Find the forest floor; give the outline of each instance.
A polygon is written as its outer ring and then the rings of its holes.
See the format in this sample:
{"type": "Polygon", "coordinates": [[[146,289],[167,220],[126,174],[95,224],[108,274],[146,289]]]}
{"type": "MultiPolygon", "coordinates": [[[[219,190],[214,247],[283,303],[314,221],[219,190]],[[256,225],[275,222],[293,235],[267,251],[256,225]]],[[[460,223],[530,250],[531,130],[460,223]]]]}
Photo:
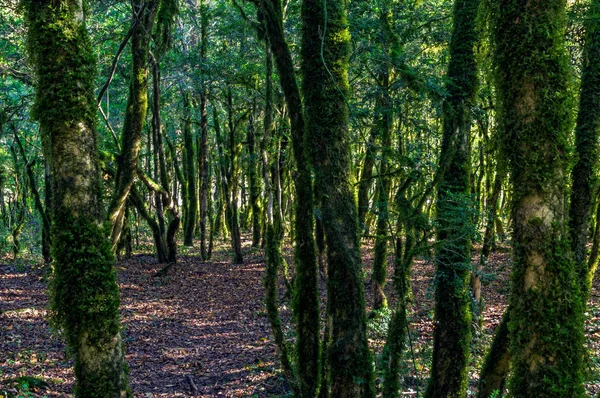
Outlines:
{"type": "MultiPolygon", "coordinates": [[[[132,388],[136,397],[284,397],[292,395],[278,366],[277,356],[263,302],[263,288],[264,260],[262,251],[250,248],[246,241],[244,264],[232,265],[227,245],[223,241],[210,262],[201,262],[196,249],[183,248],[180,259],[165,278],[152,277],[161,267],[150,254],[138,254],[117,264],[122,299],[121,312],[132,388]]],[[[47,310],[46,283],[40,265],[27,260],[11,261],[0,259],[0,396],[37,397],[72,397],[73,382],[72,361],[65,353],[64,340],[50,329],[46,318],[47,310]]],[[[433,283],[434,266],[429,259],[419,259],[414,266],[413,279],[414,300],[409,311],[411,338],[405,354],[404,392],[408,396],[416,396],[423,391],[427,380],[432,353],[433,283]]],[[[489,277],[482,290],[486,305],[481,329],[477,330],[472,345],[472,362],[470,370],[470,393],[476,390],[478,373],[494,331],[506,307],[509,290],[510,255],[506,248],[492,255],[488,271],[489,277]]],[[[600,283],[597,279],[594,288],[586,325],[589,352],[586,388],[589,394],[596,394],[600,388],[600,283]]],[[[376,353],[380,353],[384,343],[385,331],[390,314],[384,314],[369,321],[369,341],[376,353]]],[[[363,260],[365,265],[367,306],[372,304],[369,273],[372,260],[372,251],[369,241],[363,244],[363,260]]],[[[282,282],[282,315],[286,329],[291,337],[289,299],[284,298],[285,288],[282,282]]],[[[387,289],[392,305],[395,299],[389,282],[387,289]]],[[[321,281],[321,293],[325,298],[325,283],[321,281]]],[[[377,384],[381,384],[381,372],[377,372],[377,384]]],[[[291,262],[291,249],[287,248],[286,255],[291,262]]]]}

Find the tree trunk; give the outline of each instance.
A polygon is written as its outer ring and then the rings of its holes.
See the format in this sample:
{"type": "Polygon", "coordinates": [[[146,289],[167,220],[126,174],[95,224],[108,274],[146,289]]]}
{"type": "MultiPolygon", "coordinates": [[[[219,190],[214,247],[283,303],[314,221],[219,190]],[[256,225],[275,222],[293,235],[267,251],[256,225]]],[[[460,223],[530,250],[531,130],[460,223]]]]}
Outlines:
{"type": "Polygon", "coordinates": [[[302,4],[302,61],[301,66],[307,123],[307,144],[310,151],[315,173],[315,191],[318,195],[316,201],[322,210],[324,231],[327,245],[328,277],[327,314],[331,319],[331,333],[329,347],[330,387],[331,396],[343,398],[358,397],[371,397],[375,395],[371,354],[367,342],[364,291],[360,253],[357,211],[351,180],[350,159],[350,137],[348,129],[348,110],[345,102],[349,91],[347,76],[350,38],[346,16],[345,2],[340,0],[327,1],[325,10],[323,2],[315,0],[304,0],[302,4]]]}
{"type": "MultiPolygon", "coordinates": [[[[200,123],[201,132],[200,143],[198,150],[198,156],[200,180],[200,242],[201,256],[203,261],[209,260],[212,250],[207,250],[207,220],[209,213],[209,205],[210,185],[208,155],[208,127],[207,104],[207,90],[204,72],[202,76],[200,99],[200,114],[201,118],[200,123]]],[[[204,66],[206,62],[208,42],[207,30],[208,20],[208,13],[204,1],[201,1],[200,7],[201,15],[201,45],[200,49],[201,65],[201,70],[204,71],[204,66]]],[[[213,236],[211,228],[211,237],[213,236]]]]}
{"type": "Polygon", "coordinates": [[[483,304],[481,296],[481,274],[486,269],[492,249],[495,231],[494,226],[498,210],[498,202],[504,178],[504,174],[503,166],[498,165],[491,196],[488,198],[486,206],[486,223],[479,263],[476,270],[471,277],[471,289],[476,307],[474,317],[479,318],[483,309],[483,304]]]}
{"type": "Polygon", "coordinates": [[[469,292],[471,237],[473,233],[474,204],[470,198],[470,159],[469,144],[471,121],[471,107],[475,98],[477,83],[477,72],[473,48],[478,42],[478,35],[475,29],[479,0],[455,0],[453,13],[454,25],[450,43],[450,59],[448,69],[448,95],[443,106],[444,123],[440,163],[448,160],[449,166],[441,177],[437,201],[437,236],[436,271],[434,347],[431,378],[425,394],[426,398],[443,397],[462,398],[466,395],[471,334],[471,300],[469,292]]]}
{"type": "Polygon", "coordinates": [[[571,174],[572,184],[569,218],[569,224],[571,236],[571,247],[574,252],[577,271],[581,282],[581,289],[584,295],[584,300],[588,297],[593,276],[586,260],[586,249],[592,206],[592,190],[597,183],[594,172],[598,159],[600,126],[600,23],[598,19],[600,15],[600,0],[592,0],[585,24],[586,33],[583,54],[583,68],[579,105],[579,110],[575,132],[576,150],[578,157],[571,174]]]}
{"type": "Polygon", "coordinates": [[[123,125],[121,152],[119,159],[114,192],[109,206],[108,217],[111,227],[111,246],[114,253],[122,231],[124,213],[126,200],[134,180],[138,164],[139,151],[141,146],[143,128],[148,106],[148,84],[149,66],[148,61],[151,33],[153,29],[155,16],[158,6],[158,0],[139,0],[133,3],[134,14],[139,13],[133,17],[132,24],[134,24],[131,41],[132,61],[132,70],[128,97],[123,125]]]}
{"type": "Polygon", "coordinates": [[[252,216],[252,247],[258,247],[260,243],[260,234],[261,230],[260,223],[260,216],[261,214],[259,202],[260,189],[259,180],[257,176],[257,161],[258,157],[256,147],[255,139],[254,122],[255,104],[253,103],[251,112],[248,119],[247,135],[248,153],[249,162],[248,169],[248,173],[250,197],[249,203],[252,216]]]}
{"type": "Polygon", "coordinates": [[[237,124],[234,120],[233,97],[230,86],[227,92],[227,102],[228,124],[229,129],[228,146],[229,152],[227,176],[229,185],[227,215],[234,253],[234,264],[243,264],[243,257],[241,243],[241,234],[239,224],[238,197],[238,159],[240,151],[240,146],[236,139],[237,124]]]}
{"type": "MultiPolygon", "coordinates": [[[[295,213],[295,250],[294,254],[296,273],[293,309],[297,330],[298,383],[301,397],[314,397],[319,389],[320,375],[320,326],[318,284],[318,278],[313,227],[313,194],[311,172],[305,145],[305,125],[300,92],[297,84],[292,57],[284,36],[283,23],[283,14],[280,0],[263,0],[262,5],[270,46],[276,65],[289,114],[293,149],[297,172],[294,181],[296,190],[295,213]]],[[[283,169],[280,158],[274,164],[277,169],[277,180],[273,182],[277,204],[275,218],[282,221],[281,178],[283,169]]],[[[285,143],[282,143],[281,152],[283,155],[285,143]]],[[[279,231],[283,236],[283,225],[279,231]]]]}
{"type": "Polygon", "coordinates": [[[583,325],[583,302],[569,240],[565,206],[567,191],[567,181],[569,134],[572,129],[569,60],[565,46],[565,1],[551,0],[540,2],[517,2],[502,0],[495,5],[493,31],[496,67],[496,86],[499,103],[503,149],[508,162],[512,185],[513,252],[512,287],[510,302],[511,360],[512,376],[508,387],[514,397],[552,396],[573,397],[582,396],[583,325]]]}
{"type": "Polygon", "coordinates": [[[510,362],[509,345],[510,340],[508,327],[510,319],[510,310],[506,309],[501,322],[497,327],[491,347],[488,353],[483,367],[481,371],[477,397],[480,398],[488,398],[492,396],[496,390],[500,393],[495,396],[499,398],[503,396],[506,380],[508,375],[510,362]]]}
{"type": "Polygon", "coordinates": [[[94,124],[96,105],[94,97],[95,59],[84,21],[84,5],[78,0],[44,1],[27,4],[30,49],[37,80],[34,114],[40,125],[45,156],[49,161],[52,178],[53,203],[52,216],[53,222],[52,231],[54,273],[51,282],[51,310],[57,322],[62,328],[75,361],[75,394],[79,397],[121,397],[130,396],[123,344],[120,333],[119,310],[119,295],[111,246],[106,234],[101,196],[102,190],[98,162],[94,124]]]}
{"type": "Polygon", "coordinates": [[[184,122],[183,133],[184,139],[185,163],[184,167],[186,188],[185,190],[186,196],[184,200],[186,204],[186,215],[184,223],[184,246],[193,246],[193,241],[196,224],[196,219],[198,204],[196,185],[195,154],[194,145],[191,128],[191,105],[188,91],[183,93],[184,115],[184,122]]]}

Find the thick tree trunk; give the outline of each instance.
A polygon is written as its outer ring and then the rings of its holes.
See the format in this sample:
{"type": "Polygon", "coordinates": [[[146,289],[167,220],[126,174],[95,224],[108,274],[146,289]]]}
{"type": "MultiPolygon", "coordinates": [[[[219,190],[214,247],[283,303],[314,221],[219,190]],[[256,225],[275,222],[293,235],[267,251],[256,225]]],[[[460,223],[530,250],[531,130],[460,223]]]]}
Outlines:
{"type": "Polygon", "coordinates": [[[539,2],[516,2],[509,0],[501,0],[495,5],[493,31],[496,67],[496,81],[499,103],[502,140],[513,187],[512,196],[513,241],[514,245],[509,329],[511,333],[510,351],[512,376],[508,385],[513,397],[550,396],[573,397],[582,396],[583,325],[584,305],[570,246],[565,207],[567,180],[569,134],[572,129],[569,61],[565,45],[565,1],[551,0],[539,2]]]}
{"type": "Polygon", "coordinates": [[[80,0],[44,1],[27,4],[27,16],[29,23],[29,41],[37,80],[34,114],[40,124],[45,156],[49,161],[52,178],[53,203],[52,216],[52,234],[54,272],[51,283],[51,308],[57,322],[63,328],[68,345],[75,358],[75,394],[79,397],[121,397],[130,396],[123,344],[121,339],[119,320],[119,295],[113,256],[104,225],[104,218],[94,125],[96,105],[93,90],[95,72],[94,57],[84,20],[84,6],[80,0]]]}
{"type": "Polygon", "coordinates": [[[478,35],[475,29],[479,0],[455,0],[453,13],[454,25],[450,45],[450,59],[448,69],[448,96],[443,105],[444,118],[443,137],[440,162],[449,161],[449,166],[442,176],[438,189],[437,210],[437,240],[439,245],[436,255],[436,274],[434,347],[431,378],[425,394],[427,398],[447,397],[462,398],[466,395],[471,334],[471,302],[469,291],[471,237],[475,228],[473,224],[474,204],[470,198],[470,157],[469,144],[471,121],[471,107],[476,94],[477,80],[474,47],[478,41],[478,35]]]}
{"type": "Polygon", "coordinates": [[[324,231],[327,245],[328,277],[327,312],[331,322],[331,333],[329,345],[330,389],[331,396],[343,398],[356,397],[371,397],[375,395],[371,354],[367,342],[364,291],[360,253],[357,211],[351,179],[350,160],[350,137],[348,129],[348,110],[345,102],[349,91],[347,76],[350,37],[346,16],[345,1],[327,0],[325,11],[323,2],[316,0],[304,0],[302,4],[302,59],[303,89],[307,122],[307,142],[315,172],[315,191],[318,195],[317,202],[322,210],[324,231]]]}

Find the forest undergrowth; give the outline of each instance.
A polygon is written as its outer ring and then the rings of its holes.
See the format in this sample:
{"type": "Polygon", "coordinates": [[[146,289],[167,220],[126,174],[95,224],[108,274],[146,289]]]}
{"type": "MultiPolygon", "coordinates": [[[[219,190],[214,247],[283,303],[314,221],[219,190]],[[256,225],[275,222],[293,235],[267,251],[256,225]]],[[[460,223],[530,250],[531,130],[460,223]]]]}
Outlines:
{"type": "MultiPolygon", "coordinates": [[[[151,254],[151,246],[141,247],[132,258],[116,262],[121,296],[121,313],[132,388],[136,397],[288,397],[291,393],[278,367],[277,356],[263,302],[264,251],[250,248],[250,238],[246,236],[244,242],[244,264],[232,265],[227,241],[219,244],[211,262],[202,262],[197,249],[181,248],[182,256],[166,277],[153,277],[161,267],[151,254]]],[[[46,279],[37,258],[13,260],[4,257],[0,262],[0,397],[70,397],[73,386],[72,360],[65,353],[65,341],[49,328],[46,318],[47,310],[46,279]]],[[[431,259],[421,258],[415,263],[412,276],[414,299],[409,311],[410,340],[405,350],[403,388],[407,396],[420,396],[424,391],[430,371],[433,335],[433,284],[434,266],[431,259]]],[[[507,303],[510,283],[510,253],[507,247],[501,247],[491,257],[482,292],[485,302],[482,325],[474,327],[471,365],[469,371],[469,395],[474,394],[484,357],[507,303]]],[[[595,280],[587,313],[586,332],[588,349],[586,388],[588,394],[595,395],[600,389],[600,282],[595,280]]],[[[390,313],[383,311],[369,319],[369,343],[376,354],[381,354],[390,313]]],[[[370,276],[373,254],[372,242],[366,241],[362,245],[368,311],[373,301],[370,276]]],[[[281,308],[288,337],[293,340],[290,311],[290,298],[280,278],[281,308]]],[[[390,279],[386,289],[391,305],[396,301],[390,279]]],[[[376,386],[381,385],[383,373],[377,365],[376,386]]],[[[292,262],[292,249],[288,246],[285,250],[287,262],[292,262]]],[[[321,280],[321,297],[325,301],[325,282],[321,280]]],[[[391,257],[388,275],[393,275],[391,257]]]]}

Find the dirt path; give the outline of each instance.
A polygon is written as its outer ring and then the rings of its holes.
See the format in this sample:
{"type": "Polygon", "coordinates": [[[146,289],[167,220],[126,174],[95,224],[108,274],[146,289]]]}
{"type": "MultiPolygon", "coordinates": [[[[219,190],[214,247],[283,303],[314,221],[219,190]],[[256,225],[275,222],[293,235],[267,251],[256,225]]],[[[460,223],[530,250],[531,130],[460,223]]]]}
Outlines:
{"type": "MultiPolygon", "coordinates": [[[[289,389],[278,368],[277,358],[264,308],[262,280],[264,269],[262,253],[246,248],[246,263],[232,266],[225,248],[216,253],[212,263],[202,263],[193,251],[184,255],[166,278],[151,277],[160,267],[150,255],[139,255],[117,264],[122,298],[121,311],[132,387],[136,397],[289,397],[289,389]]],[[[70,397],[73,386],[72,361],[65,357],[63,340],[52,336],[45,318],[47,302],[44,282],[40,272],[30,265],[0,264],[0,392],[17,392],[14,380],[23,376],[31,377],[28,397],[70,397]],[[34,381],[44,380],[45,385],[37,388],[34,381]]],[[[432,327],[433,266],[431,261],[419,260],[413,269],[413,288],[415,295],[409,318],[412,339],[406,353],[404,391],[422,391],[429,373],[429,363],[431,359],[432,327]]],[[[484,286],[483,293],[487,304],[484,316],[484,323],[473,344],[473,355],[470,385],[472,390],[476,385],[477,373],[493,332],[505,308],[509,289],[509,256],[505,251],[493,255],[489,271],[494,277],[484,286]]],[[[592,361],[597,361],[600,323],[596,282],[587,328],[592,361]]],[[[388,317],[369,321],[369,340],[376,353],[382,349],[388,317]]],[[[600,383],[598,368],[592,363],[587,392],[598,391],[600,383]]],[[[369,247],[365,245],[363,260],[368,271],[372,260],[369,247]]],[[[289,331],[289,300],[282,303],[284,319],[289,331]]],[[[371,302],[370,284],[366,282],[367,304],[371,302]]],[[[393,294],[389,283],[387,290],[393,303],[393,294]]],[[[382,383],[379,373],[376,384],[382,383]]]]}

